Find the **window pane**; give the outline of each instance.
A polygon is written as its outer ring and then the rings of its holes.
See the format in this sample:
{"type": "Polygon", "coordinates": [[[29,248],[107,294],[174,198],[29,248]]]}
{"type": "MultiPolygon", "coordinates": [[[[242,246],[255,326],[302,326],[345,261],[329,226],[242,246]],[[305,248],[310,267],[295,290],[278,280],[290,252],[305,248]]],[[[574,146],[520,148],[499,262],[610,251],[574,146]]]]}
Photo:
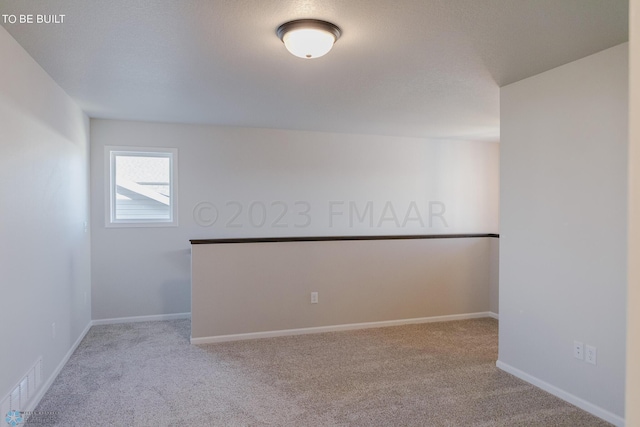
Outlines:
{"type": "Polygon", "coordinates": [[[169,157],[126,155],[115,155],[115,162],[115,212],[115,220],[171,220],[171,192],[170,180],[171,174],[169,157]]]}

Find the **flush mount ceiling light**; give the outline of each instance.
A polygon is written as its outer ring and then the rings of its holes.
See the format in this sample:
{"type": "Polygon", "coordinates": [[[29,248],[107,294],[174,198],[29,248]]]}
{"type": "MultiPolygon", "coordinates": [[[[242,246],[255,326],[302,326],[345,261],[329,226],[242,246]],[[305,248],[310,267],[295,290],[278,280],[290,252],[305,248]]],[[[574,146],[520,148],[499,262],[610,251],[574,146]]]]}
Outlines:
{"type": "Polygon", "coordinates": [[[329,52],[341,34],[341,30],[334,24],[324,21],[312,19],[302,19],[283,23],[276,31],[278,36],[283,42],[290,53],[300,58],[311,59],[320,57],[329,52]]]}

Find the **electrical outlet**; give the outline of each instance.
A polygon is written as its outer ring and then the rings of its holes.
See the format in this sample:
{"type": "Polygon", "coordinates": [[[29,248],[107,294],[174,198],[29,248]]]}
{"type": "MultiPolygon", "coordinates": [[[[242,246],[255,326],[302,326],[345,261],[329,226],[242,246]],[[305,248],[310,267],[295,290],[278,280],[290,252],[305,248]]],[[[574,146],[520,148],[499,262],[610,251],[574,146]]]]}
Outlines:
{"type": "Polygon", "coordinates": [[[42,368],[43,362],[41,357],[36,363],[35,368],[34,366],[35,385],[34,390],[38,389],[41,386],[42,382],[42,368]]]}
{"type": "Polygon", "coordinates": [[[311,303],[313,304],[317,304],[318,302],[318,292],[311,292],[311,303]]]}
{"type": "Polygon", "coordinates": [[[20,394],[20,390],[19,386],[14,388],[14,389],[10,394],[10,402],[11,410],[15,410],[20,411],[21,409],[20,394]]]}
{"type": "Polygon", "coordinates": [[[588,363],[595,365],[597,364],[597,348],[593,346],[589,345],[586,345],[585,350],[586,348],[585,355],[585,361],[588,363]]]}
{"type": "Polygon", "coordinates": [[[574,356],[576,359],[583,360],[584,358],[584,346],[583,342],[575,341],[574,342],[573,348],[574,356]]]}
{"type": "Polygon", "coordinates": [[[28,377],[26,377],[19,383],[20,397],[21,404],[24,408],[25,403],[28,402],[31,396],[30,394],[28,377]]]}
{"type": "Polygon", "coordinates": [[[52,339],[55,339],[56,337],[56,326],[55,322],[53,322],[51,328],[51,333],[52,339]]]}

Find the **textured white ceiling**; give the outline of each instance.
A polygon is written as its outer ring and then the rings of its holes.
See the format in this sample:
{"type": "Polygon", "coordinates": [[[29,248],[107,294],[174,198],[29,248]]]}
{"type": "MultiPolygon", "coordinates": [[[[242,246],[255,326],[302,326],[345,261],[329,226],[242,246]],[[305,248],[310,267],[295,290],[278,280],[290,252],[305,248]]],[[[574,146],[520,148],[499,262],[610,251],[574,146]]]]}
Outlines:
{"type": "Polygon", "coordinates": [[[497,139],[499,123],[499,87],[626,41],[628,37],[628,0],[154,0],[0,0],[0,14],[65,14],[64,25],[1,24],[91,117],[227,125],[405,136],[486,139],[497,139]],[[343,35],[328,56],[307,61],[290,55],[274,32],[282,22],[301,18],[327,19],[341,27],[343,35]]]}

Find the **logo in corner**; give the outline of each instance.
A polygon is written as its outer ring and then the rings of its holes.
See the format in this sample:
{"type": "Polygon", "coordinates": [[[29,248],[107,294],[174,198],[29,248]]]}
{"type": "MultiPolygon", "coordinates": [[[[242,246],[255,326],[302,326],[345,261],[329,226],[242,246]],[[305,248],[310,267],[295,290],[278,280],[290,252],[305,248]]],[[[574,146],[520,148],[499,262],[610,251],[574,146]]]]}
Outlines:
{"type": "Polygon", "coordinates": [[[7,424],[12,426],[14,427],[20,424],[24,421],[21,412],[14,410],[10,410],[6,415],[6,416],[5,420],[7,424]]]}

